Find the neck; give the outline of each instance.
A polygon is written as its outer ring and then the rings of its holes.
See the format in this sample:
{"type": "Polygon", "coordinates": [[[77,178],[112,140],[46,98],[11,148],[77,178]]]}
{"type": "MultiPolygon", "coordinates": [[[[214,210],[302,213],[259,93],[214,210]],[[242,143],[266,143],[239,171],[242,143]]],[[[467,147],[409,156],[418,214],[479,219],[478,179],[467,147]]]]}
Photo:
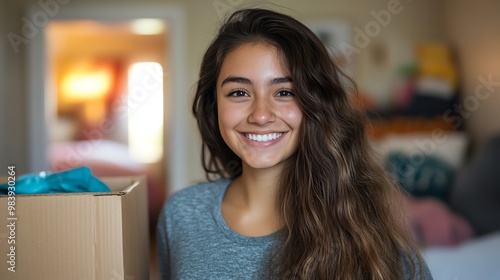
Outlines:
{"type": "Polygon", "coordinates": [[[241,199],[245,206],[251,209],[255,207],[259,209],[266,208],[267,210],[276,209],[278,188],[279,188],[278,183],[281,172],[281,168],[277,166],[273,168],[265,169],[255,169],[243,163],[243,170],[242,175],[235,179],[235,189],[237,189],[241,199]]]}
{"type": "Polygon", "coordinates": [[[244,235],[255,236],[259,236],[269,234],[276,231],[280,228],[280,222],[277,202],[278,184],[279,177],[282,169],[278,166],[268,169],[254,169],[248,166],[243,163],[243,173],[233,181],[227,190],[223,200],[222,211],[228,225],[237,232],[244,235]]]}

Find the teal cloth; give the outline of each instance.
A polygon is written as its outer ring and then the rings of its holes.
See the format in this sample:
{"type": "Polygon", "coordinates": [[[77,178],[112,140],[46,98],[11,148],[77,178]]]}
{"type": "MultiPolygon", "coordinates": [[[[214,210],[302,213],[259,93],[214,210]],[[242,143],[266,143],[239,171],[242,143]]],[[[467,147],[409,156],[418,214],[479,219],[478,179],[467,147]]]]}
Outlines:
{"type": "Polygon", "coordinates": [[[455,170],[450,165],[436,157],[431,155],[421,154],[411,156],[404,153],[396,152],[388,154],[387,161],[388,169],[395,177],[401,186],[412,195],[416,197],[434,197],[444,201],[447,199],[448,193],[455,176],[455,170]]]}
{"type": "MultiPolygon", "coordinates": [[[[15,185],[15,194],[36,194],[59,193],[88,192],[110,192],[110,189],[102,182],[91,174],[91,171],[89,167],[85,166],[57,173],[47,172],[43,172],[23,175],[17,178],[15,185]]],[[[7,194],[9,185],[8,184],[0,185],[0,194],[7,194]]]]}

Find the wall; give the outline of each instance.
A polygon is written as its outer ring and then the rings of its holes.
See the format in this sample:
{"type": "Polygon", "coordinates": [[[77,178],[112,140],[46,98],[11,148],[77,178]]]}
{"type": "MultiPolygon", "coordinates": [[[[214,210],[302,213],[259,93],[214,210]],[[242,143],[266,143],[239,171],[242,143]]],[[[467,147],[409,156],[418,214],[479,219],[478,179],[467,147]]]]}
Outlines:
{"type": "Polygon", "coordinates": [[[438,41],[444,39],[444,30],[442,26],[442,7],[440,1],[427,1],[389,0],[381,1],[339,0],[335,1],[320,0],[316,1],[273,1],[294,10],[290,13],[303,20],[312,19],[326,19],[338,17],[349,21],[353,28],[353,39],[349,44],[359,48],[361,53],[354,55],[354,77],[360,88],[373,98],[380,107],[387,107],[390,101],[392,86],[396,78],[395,71],[402,63],[409,62],[413,59],[413,48],[415,44],[424,41],[438,41]],[[387,11],[397,10],[397,13],[392,13],[386,25],[381,27],[379,32],[370,33],[371,27],[376,20],[372,13],[380,14],[382,10],[387,11]],[[381,50],[386,53],[386,59],[381,63],[375,63],[374,53],[381,50]],[[359,30],[369,37],[368,44],[358,44],[356,40],[361,33],[359,30]]]}
{"type": "MultiPolygon", "coordinates": [[[[5,82],[6,74],[5,76],[7,66],[5,54],[6,54],[7,42],[6,38],[2,35],[0,38],[0,112],[5,112],[6,108],[5,102],[7,93],[5,85],[6,81],[5,82]]],[[[6,22],[5,9],[0,9],[0,34],[6,34],[6,22]]],[[[0,158],[6,158],[6,153],[7,147],[5,143],[0,140],[0,158]]],[[[5,132],[7,124],[7,119],[0,116],[0,131],[5,132]]]]}
{"type": "Polygon", "coordinates": [[[461,65],[463,88],[462,108],[466,122],[467,129],[476,147],[480,145],[493,134],[500,132],[500,41],[500,1],[492,0],[469,1],[465,0],[445,0],[445,10],[446,26],[450,41],[456,45],[458,57],[461,65]],[[491,81],[489,90],[483,84],[482,79],[491,81]]]}
{"type": "Polygon", "coordinates": [[[18,1],[2,1],[2,9],[0,9],[0,107],[0,176],[6,176],[7,165],[14,164],[17,166],[17,172],[22,173],[26,172],[28,163],[27,144],[27,99],[26,82],[24,78],[26,75],[25,69],[26,53],[22,51],[15,53],[11,47],[7,35],[11,32],[20,33],[21,27],[18,22],[21,18],[23,13],[22,6],[18,1]]]}
{"type": "MultiPolygon", "coordinates": [[[[443,8],[441,1],[429,0],[408,1],[402,0],[398,5],[403,9],[397,14],[393,14],[390,21],[370,38],[369,43],[360,48],[360,53],[354,57],[356,74],[354,76],[362,89],[368,90],[378,104],[384,105],[390,100],[390,83],[394,78],[393,68],[403,61],[411,60],[412,56],[411,46],[418,41],[440,40],[445,37],[442,21],[443,8]],[[372,60],[373,47],[382,45],[387,51],[387,61],[382,65],[375,65],[372,60]]],[[[185,8],[187,25],[186,48],[187,56],[186,61],[188,77],[186,79],[190,92],[183,93],[190,104],[203,52],[215,33],[217,24],[222,17],[221,12],[233,10],[231,5],[235,3],[245,6],[254,6],[255,1],[231,0],[197,1],[192,0],[145,0],[140,3],[176,3],[185,8]]],[[[0,76],[6,77],[9,83],[2,94],[9,100],[9,104],[15,101],[17,107],[10,107],[10,111],[0,111],[0,119],[6,119],[12,112],[12,132],[6,137],[0,138],[0,147],[16,144],[17,148],[4,151],[0,156],[0,168],[11,161],[27,167],[27,152],[26,147],[27,131],[26,114],[27,106],[25,82],[26,70],[25,63],[26,57],[25,46],[21,46],[21,53],[14,55],[11,48],[4,50],[4,55],[9,58],[5,67],[0,68],[0,76]]],[[[333,1],[325,0],[302,1],[298,0],[289,1],[279,0],[265,6],[288,13],[302,20],[319,18],[326,19],[340,17],[350,22],[352,26],[362,29],[375,20],[371,12],[386,10],[389,2],[397,4],[397,0],[378,1],[344,0],[333,1]]],[[[174,116],[174,118],[189,118],[190,124],[186,129],[185,138],[193,147],[191,154],[186,155],[192,169],[188,172],[190,181],[202,180],[204,176],[199,162],[200,144],[194,121],[187,107],[184,116],[174,116]]],[[[20,33],[22,13],[22,8],[31,5],[36,5],[40,0],[7,1],[6,24],[2,24],[1,38],[5,38],[5,31],[16,30],[20,33]]],[[[136,1],[112,0],[69,0],[67,5],[99,3],[116,4],[119,13],[119,6],[125,3],[137,3],[136,1]]],[[[356,45],[353,41],[350,45],[356,45]]]]}

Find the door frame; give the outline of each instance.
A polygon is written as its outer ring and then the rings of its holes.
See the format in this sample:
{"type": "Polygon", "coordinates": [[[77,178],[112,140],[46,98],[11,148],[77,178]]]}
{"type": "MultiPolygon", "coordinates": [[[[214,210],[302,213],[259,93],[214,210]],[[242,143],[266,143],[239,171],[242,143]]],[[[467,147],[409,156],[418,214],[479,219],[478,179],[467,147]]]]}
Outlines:
{"type": "MultiPolygon", "coordinates": [[[[126,4],[120,6],[97,3],[81,4],[71,3],[58,7],[57,12],[46,14],[49,19],[45,26],[41,26],[38,33],[30,39],[27,62],[28,74],[28,95],[29,171],[36,172],[49,169],[47,149],[49,144],[49,136],[48,132],[51,123],[55,118],[55,114],[49,114],[55,110],[55,98],[51,96],[47,81],[46,71],[47,67],[45,41],[44,35],[46,26],[52,21],[74,20],[125,21],[141,18],[154,18],[162,20],[167,24],[169,31],[169,42],[168,47],[165,51],[170,63],[170,88],[167,92],[171,95],[164,98],[164,126],[170,129],[164,129],[164,153],[168,155],[165,166],[170,191],[174,191],[179,187],[188,185],[188,157],[190,150],[185,140],[189,138],[187,127],[190,118],[186,82],[186,29],[184,8],[176,4],[169,3],[163,4],[126,4]]],[[[27,12],[27,18],[32,19],[34,15],[45,12],[39,5],[32,5],[27,12]]]]}

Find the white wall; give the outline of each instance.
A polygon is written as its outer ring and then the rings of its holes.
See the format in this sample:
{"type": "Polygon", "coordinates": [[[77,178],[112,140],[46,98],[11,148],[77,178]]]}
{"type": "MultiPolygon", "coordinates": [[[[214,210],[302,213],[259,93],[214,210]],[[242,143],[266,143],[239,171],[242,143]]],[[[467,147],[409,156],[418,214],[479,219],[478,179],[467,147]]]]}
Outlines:
{"type": "Polygon", "coordinates": [[[457,48],[458,57],[460,62],[464,94],[462,102],[465,112],[467,129],[476,145],[480,145],[492,135],[500,132],[500,13],[500,1],[494,0],[481,0],[477,1],[461,0],[445,0],[445,7],[446,26],[450,39],[457,48]],[[482,86],[480,76],[488,81],[489,77],[495,82],[490,92],[482,86]]]}

